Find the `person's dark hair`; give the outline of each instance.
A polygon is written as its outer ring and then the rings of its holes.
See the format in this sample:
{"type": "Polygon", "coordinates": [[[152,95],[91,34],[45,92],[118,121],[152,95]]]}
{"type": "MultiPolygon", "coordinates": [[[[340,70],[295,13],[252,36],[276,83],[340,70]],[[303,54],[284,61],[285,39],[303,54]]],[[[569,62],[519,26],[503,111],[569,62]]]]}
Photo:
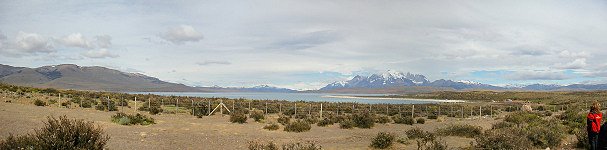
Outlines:
{"type": "Polygon", "coordinates": [[[596,114],[600,113],[600,103],[596,101],[594,102],[593,103],[590,108],[590,112],[593,113],[598,113],[596,114]]]}

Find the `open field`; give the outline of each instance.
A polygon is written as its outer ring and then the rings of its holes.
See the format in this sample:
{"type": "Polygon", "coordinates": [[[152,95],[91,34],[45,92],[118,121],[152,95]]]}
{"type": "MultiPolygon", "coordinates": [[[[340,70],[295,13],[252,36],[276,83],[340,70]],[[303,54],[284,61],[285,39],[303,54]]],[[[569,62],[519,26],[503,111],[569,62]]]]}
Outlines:
{"type": "MultiPolygon", "coordinates": [[[[559,105],[550,105],[519,100],[507,101],[472,101],[463,103],[448,103],[417,105],[334,103],[271,101],[256,101],[241,99],[203,98],[188,98],[182,97],[82,91],[68,91],[49,89],[37,89],[22,87],[6,86],[1,90],[0,105],[0,140],[12,134],[19,135],[30,133],[41,127],[45,118],[63,116],[91,121],[100,126],[111,138],[106,146],[109,149],[246,149],[249,141],[258,141],[264,143],[271,141],[280,144],[313,142],[320,145],[325,149],[371,149],[370,144],[378,133],[383,132],[392,133],[398,140],[407,135],[407,131],[416,128],[435,133],[438,141],[451,148],[460,148],[465,149],[473,147],[481,148],[492,145],[494,141],[482,141],[485,139],[509,141],[504,146],[517,146],[524,148],[558,148],[573,149],[577,140],[575,135],[583,129],[583,115],[577,112],[583,112],[584,103],[577,102],[559,105]],[[130,114],[140,113],[147,115],[156,109],[160,110],[157,115],[148,115],[155,119],[157,124],[124,126],[111,121],[112,116],[118,112],[130,114]],[[291,122],[300,119],[311,124],[310,131],[292,132],[282,131],[287,125],[279,125],[279,129],[274,131],[263,129],[268,123],[277,123],[280,116],[291,118],[291,122]],[[371,122],[375,122],[374,126],[366,129],[360,126],[349,129],[339,128],[346,120],[356,120],[358,114],[370,114],[371,122]],[[224,111],[225,116],[217,113],[207,117],[209,111],[223,101],[232,112],[224,111]],[[245,113],[249,117],[245,124],[231,123],[230,114],[245,113]],[[444,130],[454,125],[469,125],[481,128],[472,135],[468,135],[470,129],[462,129],[444,130]],[[262,121],[256,122],[249,116],[254,109],[266,117],[262,121]],[[340,120],[326,127],[315,123],[322,118],[340,120]],[[397,117],[422,119],[426,122],[421,124],[417,120],[410,125],[401,120],[397,123],[397,117]],[[517,145],[522,136],[527,136],[527,145],[517,145]],[[537,128],[543,124],[551,124],[546,128],[537,128]],[[503,134],[513,138],[501,139],[503,134]],[[385,123],[381,123],[382,117],[388,119],[385,123]],[[133,101],[136,96],[139,100],[133,101]]],[[[390,149],[417,149],[417,139],[408,139],[405,143],[394,142],[390,149]]]]}
{"type": "MultiPolygon", "coordinates": [[[[310,132],[295,133],[278,130],[272,131],[261,129],[266,123],[259,123],[249,119],[246,124],[236,124],[228,122],[229,116],[214,115],[210,117],[198,118],[190,115],[172,114],[154,115],[157,124],[146,126],[123,126],[111,122],[110,118],[115,112],[104,112],[91,109],[46,107],[39,107],[32,105],[9,103],[0,103],[0,138],[4,138],[11,134],[24,134],[40,127],[47,116],[60,116],[65,115],[69,118],[75,118],[93,121],[102,127],[111,138],[107,144],[107,149],[246,149],[249,140],[273,141],[280,143],[288,143],[296,141],[313,141],[321,145],[326,149],[368,149],[371,138],[379,132],[389,132],[404,136],[405,131],[414,127],[419,127],[424,130],[433,131],[439,127],[445,126],[446,122],[460,124],[475,124],[489,130],[492,124],[498,121],[491,119],[449,119],[442,122],[436,122],[436,120],[429,120],[424,124],[407,125],[401,124],[379,124],[370,129],[340,129],[338,123],[327,127],[319,127],[314,124],[310,132]]],[[[443,137],[450,147],[466,147],[474,139],[451,136],[443,137]]],[[[396,144],[393,149],[416,149],[415,143],[407,145],[396,144]]],[[[271,116],[270,121],[275,120],[276,116],[271,116]]],[[[124,110],[128,112],[133,110],[124,110]]]]}

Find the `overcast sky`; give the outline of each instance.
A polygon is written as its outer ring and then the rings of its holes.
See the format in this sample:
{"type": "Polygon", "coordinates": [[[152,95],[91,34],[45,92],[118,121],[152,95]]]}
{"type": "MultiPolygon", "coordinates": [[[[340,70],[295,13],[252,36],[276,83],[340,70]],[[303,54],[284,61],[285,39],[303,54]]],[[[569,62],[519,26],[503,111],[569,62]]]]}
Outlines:
{"type": "Polygon", "coordinates": [[[102,66],[129,72],[138,72],[164,80],[198,86],[251,86],[265,84],[296,89],[316,89],[334,81],[345,80],[355,75],[368,75],[389,69],[426,75],[431,80],[444,79],[476,81],[495,85],[540,83],[559,84],[588,83],[607,83],[607,1],[528,1],[493,1],[489,0],[475,1],[383,1],[379,0],[359,1],[348,0],[340,1],[287,1],[283,0],[269,1],[143,1],[12,1],[0,0],[0,64],[31,67],[69,63],[86,66],[102,66]]]}

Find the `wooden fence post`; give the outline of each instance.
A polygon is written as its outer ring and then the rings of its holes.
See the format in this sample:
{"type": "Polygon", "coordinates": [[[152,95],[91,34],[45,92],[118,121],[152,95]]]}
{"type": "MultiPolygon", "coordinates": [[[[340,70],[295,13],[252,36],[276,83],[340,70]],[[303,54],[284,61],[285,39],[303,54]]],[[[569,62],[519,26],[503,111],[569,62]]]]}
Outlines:
{"type": "Polygon", "coordinates": [[[416,105],[412,105],[412,109],[411,114],[412,118],[415,118],[414,113],[415,107],[414,106],[416,105]]]}
{"type": "Polygon", "coordinates": [[[265,104],[265,114],[269,114],[268,113],[267,107],[268,109],[267,105],[268,105],[266,101],[265,104]]]}
{"type": "Polygon", "coordinates": [[[323,110],[323,106],[321,102],[320,104],[320,118],[322,118],[323,110]]]}
{"type": "Polygon", "coordinates": [[[297,116],[297,104],[295,101],[294,106],[294,111],[295,109],[294,114],[296,118],[297,116]]]}

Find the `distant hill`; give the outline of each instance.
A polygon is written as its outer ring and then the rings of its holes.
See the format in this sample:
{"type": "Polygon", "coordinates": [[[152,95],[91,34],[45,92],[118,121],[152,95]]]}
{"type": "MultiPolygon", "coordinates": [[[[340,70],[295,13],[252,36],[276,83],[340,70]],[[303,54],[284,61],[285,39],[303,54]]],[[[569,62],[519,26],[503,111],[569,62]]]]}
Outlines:
{"type": "Polygon", "coordinates": [[[288,93],[299,92],[291,89],[274,87],[266,85],[258,85],[260,86],[250,87],[221,87],[217,86],[207,87],[195,87],[198,89],[203,92],[254,92],[271,93],[269,92],[276,93],[288,93]]]}
{"type": "Polygon", "coordinates": [[[147,92],[156,92],[160,91],[173,92],[195,92],[199,89],[180,84],[172,83],[163,81],[156,78],[137,73],[127,73],[116,70],[98,66],[84,67],[71,64],[66,64],[50,66],[45,66],[36,68],[16,67],[0,64],[0,82],[10,84],[46,88],[74,89],[79,90],[114,91],[128,92],[132,91],[147,92]]]}

